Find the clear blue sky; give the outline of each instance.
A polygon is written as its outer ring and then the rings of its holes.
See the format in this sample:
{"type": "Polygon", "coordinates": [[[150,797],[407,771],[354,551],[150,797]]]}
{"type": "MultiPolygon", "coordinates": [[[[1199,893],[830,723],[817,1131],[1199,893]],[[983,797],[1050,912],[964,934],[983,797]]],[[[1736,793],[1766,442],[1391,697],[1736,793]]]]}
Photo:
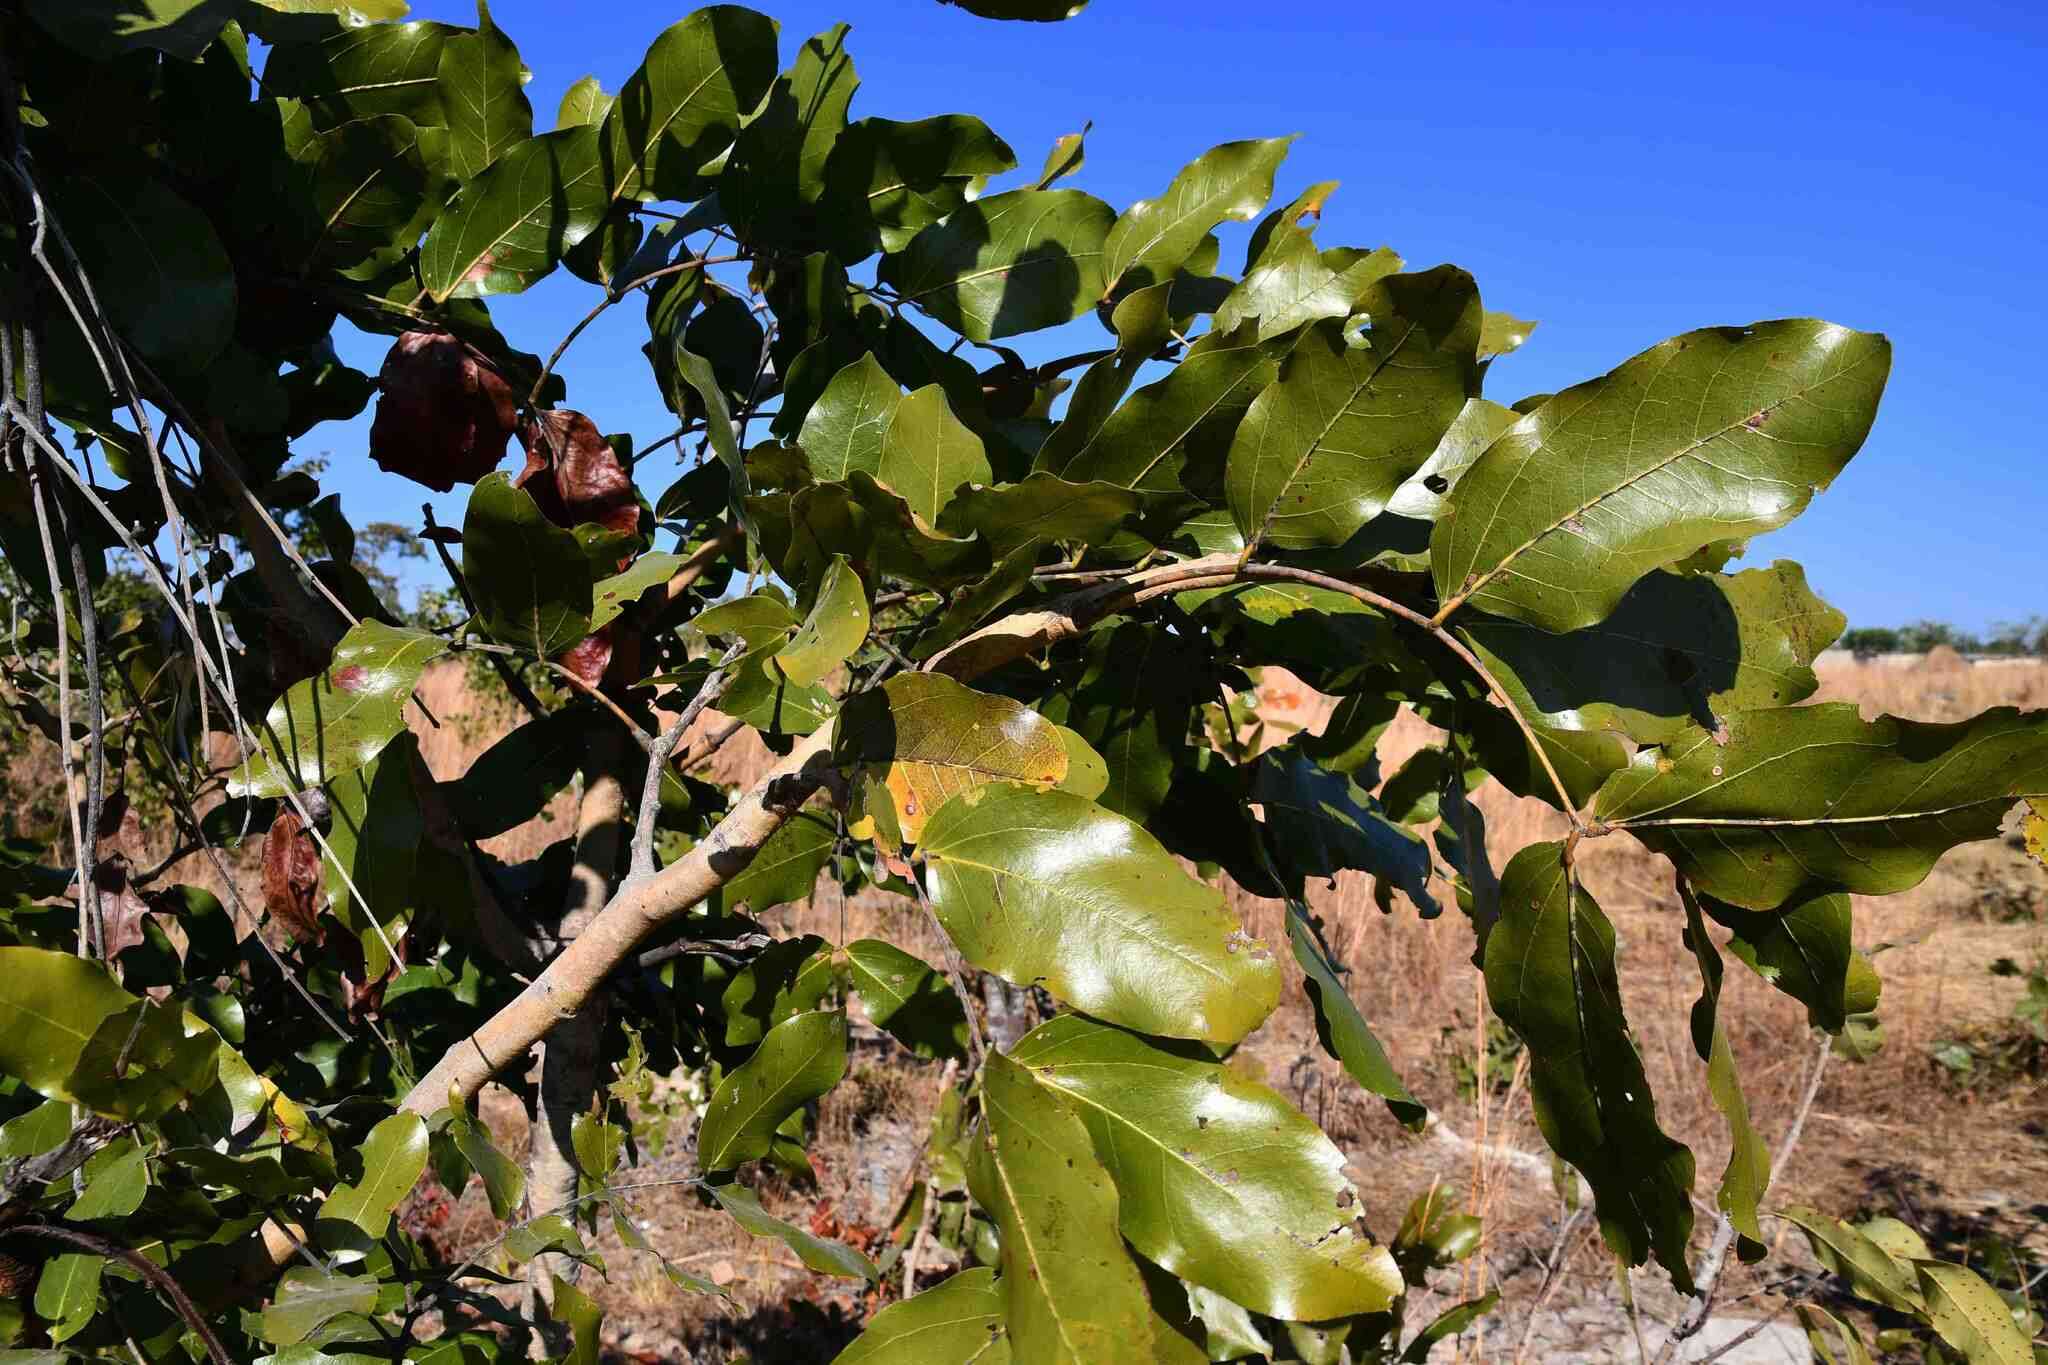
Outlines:
{"type": "MultiPolygon", "coordinates": [[[[1047,25],[993,23],[927,0],[788,0],[760,7],[782,21],[784,61],[803,38],[843,18],[863,83],[853,115],[981,114],[1034,172],[1054,138],[1094,120],[1079,184],[1118,207],[1161,190],[1181,164],[1220,140],[1301,131],[1275,192],[1282,201],[1316,179],[1341,179],[1318,236],[1325,244],[1394,245],[1416,269],[1451,260],[1476,274],[1488,304],[1543,323],[1529,344],[1493,367],[1488,393],[1505,401],[1593,376],[1665,336],[1697,326],[1810,314],[1892,336],[1895,368],[1873,438],[1834,486],[1794,526],[1755,542],[1748,563],[1799,558],[1822,594],[1864,625],[1935,616],[1972,628],[2048,610],[2041,554],[2048,502],[2042,431],[2048,427],[2048,6],[1835,4],[1373,6],[1331,1],[1095,0],[1077,20],[1047,25]]],[[[550,127],[563,88],[587,72],[614,91],[681,6],[495,0],[492,13],[532,66],[537,127],[550,127]]],[[[564,367],[572,405],[647,441],[671,430],[639,352],[640,309],[628,303],[577,344],[564,367]]],[[[300,449],[328,451],[351,517],[417,520],[421,490],[367,464],[364,420],[314,430],[300,449]]],[[[492,311],[515,342],[544,353],[595,295],[566,275],[492,311]]],[[[415,16],[474,23],[464,0],[414,0],[415,16]]],[[[350,361],[375,371],[382,341],[343,342],[350,361]]],[[[460,524],[461,489],[436,511],[460,524]]]]}

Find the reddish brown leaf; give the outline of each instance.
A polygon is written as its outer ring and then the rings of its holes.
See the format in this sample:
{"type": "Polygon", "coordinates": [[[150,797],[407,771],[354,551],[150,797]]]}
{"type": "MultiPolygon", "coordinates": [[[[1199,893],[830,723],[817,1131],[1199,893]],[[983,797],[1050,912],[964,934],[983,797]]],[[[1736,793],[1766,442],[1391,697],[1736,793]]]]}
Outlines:
{"type": "Polygon", "coordinates": [[[453,336],[429,330],[402,333],[386,356],[380,375],[380,394],[370,437],[370,455],[381,468],[407,477],[443,493],[459,482],[474,482],[498,466],[516,424],[516,399],[509,385],[471,349],[453,336]]]}
{"type": "Polygon", "coordinates": [[[612,627],[608,625],[586,637],[556,658],[556,662],[590,687],[595,688],[600,685],[609,666],[613,652],[612,627]]]}
{"type": "Polygon", "coordinates": [[[281,809],[265,838],[263,850],[263,883],[266,908],[270,915],[284,923],[298,939],[319,942],[325,937],[319,919],[322,908],[321,857],[318,847],[294,811],[281,809]]]}
{"type": "MultiPolygon", "coordinates": [[[[528,462],[514,481],[533,496],[543,515],[559,526],[568,527],[594,522],[621,534],[637,534],[639,523],[639,505],[632,479],[590,418],[570,409],[550,409],[524,425],[522,431],[528,462]]],[[[630,556],[620,561],[621,569],[630,561],[630,556]]]]}
{"type": "Polygon", "coordinates": [[[125,949],[144,942],[143,922],[151,907],[134,891],[130,881],[130,866],[125,856],[116,853],[110,856],[103,855],[93,871],[93,882],[98,890],[104,957],[113,958],[125,949]]]}

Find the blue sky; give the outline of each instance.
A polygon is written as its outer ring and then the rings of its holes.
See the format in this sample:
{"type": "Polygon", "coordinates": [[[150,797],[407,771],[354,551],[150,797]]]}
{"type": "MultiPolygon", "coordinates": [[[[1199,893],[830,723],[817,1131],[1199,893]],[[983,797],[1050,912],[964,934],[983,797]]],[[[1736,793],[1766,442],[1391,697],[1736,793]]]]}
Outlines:
{"type": "MultiPolygon", "coordinates": [[[[792,0],[760,7],[781,20],[785,60],[803,38],[843,18],[863,83],[852,113],[911,118],[952,111],[981,114],[1033,172],[1056,137],[1094,120],[1079,184],[1119,208],[1162,189],[1181,164],[1221,140],[1301,131],[1275,190],[1282,201],[1315,180],[1341,179],[1318,235],[1326,245],[1393,245],[1416,269],[1451,260],[1476,274],[1488,304],[1543,323],[1526,347],[1494,365],[1487,392],[1503,402],[1593,376],[1668,335],[1699,326],[1808,314],[1892,336],[1895,370],[1873,437],[1833,487],[1794,525],[1753,544],[1747,563],[1799,558],[1817,589],[1861,624],[1939,617],[1973,628],[2048,611],[2040,551],[2048,508],[2042,432],[2048,425],[2048,114],[2048,8],[2013,5],[1372,6],[1331,1],[1095,0],[1077,20],[1048,25],[992,23],[926,0],[792,0]]],[[[589,72],[614,91],[681,6],[496,0],[491,13],[532,65],[537,127],[549,127],[564,87],[589,72]]],[[[563,366],[572,405],[646,442],[671,430],[640,355],[641,309],[629,302],[584,336],[563,366]]],[[[353,518],[417,521],[422,490],[367,463],[364,420],[316,428],[299,449],[331,453],[331,480],[353,518]]],[[[492,302],[500,327],[525,348],[545,353],[596,295],[566,274],[517,299],[492,302]]],[[[414,0],[414,16],[474,23],[465,0],[414,0]]],[[[343,340],[345,357],[374,372],[382,339],[343,340]]],[[[436,509],[459,525],[462,490],[436,509]]],[[[1241,261],[1241,245],[1225,241],[1225,266],[1241,261]]]]}

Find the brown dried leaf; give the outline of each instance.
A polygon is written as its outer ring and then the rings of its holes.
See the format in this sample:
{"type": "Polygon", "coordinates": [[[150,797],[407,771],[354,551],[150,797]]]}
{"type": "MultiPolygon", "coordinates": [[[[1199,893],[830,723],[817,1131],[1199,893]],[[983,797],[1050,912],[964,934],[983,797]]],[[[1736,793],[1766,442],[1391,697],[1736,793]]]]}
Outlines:
{"type": "Polygon", "coordinates": [[[116,853],[110,856],[103,854],[93,872],[93,881],[98,890],[102,932],[104,936],[103,955],[111,959],[125,949],[144,942],[143,921],[151,908],[134,890],[130,881],[130,866],[125,856],[116,853]]]}
{"type": "Polygon", "coordinates": [[[516,399],[508,383],[467,345],[444,332],[414,331],[400,335],[385,359],[380,375],[381,391],[370,436],[370,455],[381,468],[407,477],[437,491],[450,492],[456,482],[474,482],[498,466],[516,424],[516,399]]]}
{"type": "Polygon", "coordinates": [[[265,838],[263,849],[263,882],[265,906],[271,916],[283,922],[298,939],[318,942],[324,938],[324,928],[319,921],[323,903],[320,851],[294,811],[281,809],[265,838]]]}
{"type": "MultiPolygon", "coordinates": [[[[545,518],[567,529],[586,523],[598,523],[615,532],[633,536],[639,529],[639,505],[632,479],[593,422],[585,414],[567,409],[551,409],[526,422],[522,429],[528,463],[513,482],[532,495],[545,518]]],[[[623,569],[630,556],[619,564],[623,569]]]]}

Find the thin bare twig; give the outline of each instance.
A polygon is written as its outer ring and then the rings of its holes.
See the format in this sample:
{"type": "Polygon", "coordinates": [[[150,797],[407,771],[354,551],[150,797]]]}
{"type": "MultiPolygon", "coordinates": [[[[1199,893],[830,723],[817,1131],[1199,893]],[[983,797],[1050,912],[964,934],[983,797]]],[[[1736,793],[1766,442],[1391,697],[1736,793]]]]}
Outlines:
{"type": "Polygon", "coordinates": [[[685,732],[723,692],[728,668],[744,647],[736,645],[719,660],[676,720],[667,727],[647,750],[647,762],[626,880],[627,886],[655,876],[653,841],[663,780],[670,758],[685,732]]]}
{"type": "Polygon", "coordinates": [[[24,1235],[69,1244],[100,1256],[119,1260],[154,1286],[204,1346],[217,1365],[234,1365],[234,1361],[201,1312],[170,1273],[132,1248],[98,1235],[69,1227],[45,1223],[18,1223],[4,1229],[7,1233],[24,1235]]]}

